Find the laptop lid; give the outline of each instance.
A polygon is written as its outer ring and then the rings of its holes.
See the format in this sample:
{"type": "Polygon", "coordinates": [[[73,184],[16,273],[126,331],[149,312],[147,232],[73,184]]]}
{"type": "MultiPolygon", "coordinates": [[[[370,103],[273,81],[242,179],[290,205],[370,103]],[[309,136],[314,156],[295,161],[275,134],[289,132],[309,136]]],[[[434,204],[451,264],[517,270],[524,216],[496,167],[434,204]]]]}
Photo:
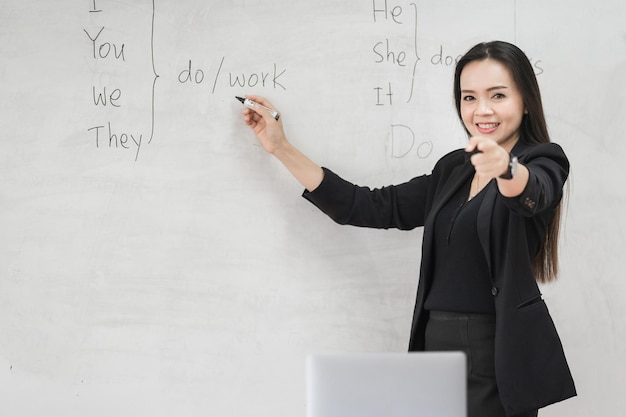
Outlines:
{"type": "Polygon", "coordinates": [[[462,352],[412,352],[403,353],[318,354],[307,357],[306,369],[307,389],[307,417],[466,417],[466,358],[462,352]]]}

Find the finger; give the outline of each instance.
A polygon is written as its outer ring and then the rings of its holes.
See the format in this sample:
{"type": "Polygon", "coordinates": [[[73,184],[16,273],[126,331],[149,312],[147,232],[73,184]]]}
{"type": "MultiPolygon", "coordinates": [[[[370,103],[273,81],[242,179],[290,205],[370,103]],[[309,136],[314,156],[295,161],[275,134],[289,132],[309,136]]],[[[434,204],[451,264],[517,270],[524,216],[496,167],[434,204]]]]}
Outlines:
{"type": "Polygon", "coordinates": [[[245,97],[257,103],[269,108],[273,110],[276,110],[274,106],[267,100],[264,98],[260,96],[248,95],[245,97]]]}
{"type": "Polygon", "coordinates": [[[466,146],[465,149],[466,152],[473,152],[476,148],[476,144],[472,137],[470,137],[466,146]]]}
{"type": "Polygon", "coordinates": [[[264,118],[269,122],[271,118],[275,121],[279,120],[279,113],[273,105],[267,100],[262,97],[258,96],[246,96],[248,99],[254,101],[255,105],[253,110],[260,114],[264,118]]]}
{"type": "Polygon", "coordinates": [[[259,121],[258,120],[262,117],[256,112],[256,111],[252,109],[247,108],[241,113],[245,116],[244,117],[259,121]]]}
{"type": "Polygon", "coordinates": [[[481,167],[483,156],[476,148],[470,158],[470,160],[472,164],[475,168],[477,170],[481,167]]]}
{"type": "Polygon", "coordinates": [[[479,142],[478,148],[483,152],[488,153],[492,151],[498,147],[497,143],[496,142],[492,140],[486,139],[479,142]]]}
{"type": "Polygon", "coordinates": [[[257,117],[258,117],[258,115],[254,110],[246,108],[242,113],[245,118],[249,118],[251,119],[257,117]]]}
{"type": "Polygon", "coordinates": [[[480,137],[475,136],[470,138],[468,144],[465,149],[466,152],[470,152],[473,154],[477,153],[482,151],[481,146],[482,140],[484,140],[480,137]]]}
{"type": "Polygon", "coordinates": [[[252,127],[254,127],[258,124],[261,117],[257,114],[252,111],[251,114],[244,115],[244,122],[248,125],[252,127]]]}

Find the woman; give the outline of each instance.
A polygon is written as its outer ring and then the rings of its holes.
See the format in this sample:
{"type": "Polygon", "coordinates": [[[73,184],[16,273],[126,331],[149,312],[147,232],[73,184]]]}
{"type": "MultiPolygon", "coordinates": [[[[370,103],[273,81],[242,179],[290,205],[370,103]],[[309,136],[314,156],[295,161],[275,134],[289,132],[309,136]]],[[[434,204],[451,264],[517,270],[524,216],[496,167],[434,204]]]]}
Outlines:
{"type": "MultiPolygon", "coordinates": [[[[537,284],[555,279],[557,271],[557,248],[562,191],[569,172],[569,163],[561,147],[550,142],[537,83],[531,64],[521,50],[508,43],[496,41],[477,45],[467,52],[457,64],[454,81],[454,96],[458,114],[469,136],[468,147],[448,153],[437,162],[431,174],[417,177],[403,184],[372,190],[354,185],[312,162],[287,141],[281,123],[260,109],[244,109],[244,118],[266,150],[278,158],[306,189],[304,196],[338,223],[377,228],[411,229],[424,226],[419,284],[408,350],[463,350],[468,358],[468,417],[536,416],[539,408],[576,395],[574,384],[555,328],[537,284]]],[[[248,96],[252,100],[271,108],[271,104],[260,97],[248,96]]]]}

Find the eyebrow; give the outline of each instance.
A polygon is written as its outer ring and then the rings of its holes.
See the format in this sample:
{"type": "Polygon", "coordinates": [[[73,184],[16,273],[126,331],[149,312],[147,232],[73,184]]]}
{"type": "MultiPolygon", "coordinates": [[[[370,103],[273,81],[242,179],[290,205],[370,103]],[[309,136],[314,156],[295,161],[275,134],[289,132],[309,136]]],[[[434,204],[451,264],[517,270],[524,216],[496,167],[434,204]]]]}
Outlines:
{"type": "MultiPolygon", "coordinates": [[[[510,87],[504,86],[494,86],[487,89],[488,93],[489,92],[496,90],[504,89],[508,89],[510,87]]],[[[464,89],[460,91],[463,93],[473,93],[474,91],[475,90],[464,89]]]]}

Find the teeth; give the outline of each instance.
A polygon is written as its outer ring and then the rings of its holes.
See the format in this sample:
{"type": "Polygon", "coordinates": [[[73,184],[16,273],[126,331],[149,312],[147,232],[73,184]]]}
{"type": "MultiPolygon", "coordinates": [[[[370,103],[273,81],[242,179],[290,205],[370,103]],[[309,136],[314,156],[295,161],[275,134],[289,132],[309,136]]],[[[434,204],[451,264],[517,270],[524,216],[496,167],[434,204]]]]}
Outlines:
{"type": "Polygon", "coordinates": [[[490,129],[494,128],[498,126],[498,123],[480,124],[481,123],[477,124],[479,128],[484,129],[490,129]]]}

